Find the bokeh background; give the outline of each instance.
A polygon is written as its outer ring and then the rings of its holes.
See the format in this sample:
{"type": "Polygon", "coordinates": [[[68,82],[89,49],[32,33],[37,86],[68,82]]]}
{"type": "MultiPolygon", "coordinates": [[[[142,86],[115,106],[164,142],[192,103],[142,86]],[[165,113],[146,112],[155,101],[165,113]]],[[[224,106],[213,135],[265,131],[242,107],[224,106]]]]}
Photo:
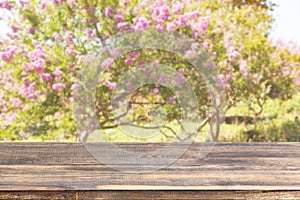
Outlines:
{"type": "MultiPolygon", "coordinates": [[[[219,71],[218,80],[226,90],[227,102],[225,121],[219,132],[218,141],[235,142],[293,142],[300,141],[300,59],[300,27],[296,20],[300,18],[298,9],[300,2],[296,0],[283,1],[277,0],[187,0],[70,0],[0,0],[0,141],[79,141],[80,136],[76,126],[73,107],[74,102],[73,93],[79,86],[77,74],[84,67],[86,55],[93,51],[108,51],[112,56],[119,53],[118,49],[109,49],[106,41],[114,35],[127,31],[141,31],[150,27],[162,32],[179,32],[194,38],[211,57],[219,71]]],[[[146,127],[150,122],[148,110],[159,104],[167,111],[167,121],[161,131],[152,138],[139,138],[131,137],[121,131],[112,114],[110,97],[121,74],[132,68],[147,63],[168,65],[178,71],[178,85],[189,80],[198,98],[201,121],[193,122],[201,126],[194,141],[204,141],[210,126],[209,104],[210,100],[203,78],[193,70],[191,65],[179,56],[160,50],[147,49],[129,52],[116,60],[108,59],[98,64],[107,70],[99,78],[95,104],[98,119],[103,131],[101,141],[111,141],[166,142],[173,141],[181,127],[181,111],[175,95],[167,88],[161,85],[152,84],[142,87],[132,94],[129,115],[133,120],[135,126],[146,127]]]]}

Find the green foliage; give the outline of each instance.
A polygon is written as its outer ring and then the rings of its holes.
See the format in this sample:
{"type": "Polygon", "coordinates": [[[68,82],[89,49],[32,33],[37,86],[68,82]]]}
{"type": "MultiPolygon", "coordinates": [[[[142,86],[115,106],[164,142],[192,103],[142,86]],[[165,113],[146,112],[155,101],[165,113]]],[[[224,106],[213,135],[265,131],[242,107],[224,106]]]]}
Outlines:
{"type": "MultiPolygon", "coordinates": [[[[270,11],[274,6],[267,1],[234,1],[220,0],[207,0],[203,1],[193,0],[188,3],[182,0],[175,3],[169,1],[105,0],[53,1],[31,0],[24,4],[12,1],[6,3],[13,6],[10,12],[11,19],[6,21],[12,29],[6,38],[1,38],[0,83],[0,140],[78,140],[73,113],[73,95],[78,71],[83,68],[86,55],[90,52],[104,50],[108,39],[123,32],[135,30],[140,31],[149,27],[158,29],[159,31],[178,32],[194,38],[205,49],[217,66],[220,74],[219,78],[226,90],[228,109],[238,110],[240,106],[255,118],[254,130],[264,132],[268,135],[254,140],[287,141],[298,141],[298,122],[291,120],[267,129],[256,120],[268,109],[267,102],[273,101],[288,102],[300,87],[300,61],[299,46],[272,43],[268,37],[273,21],[270,11]]],[[[191,65],[181,57],[161,50],[143,49],[121,56],[102,77],[95,95],[99,122],[103,127],[114,125],[110,98],[114,85],[122,74],[143,62],[148,63],[155,61],[160,64],[167,65],[178,71],[190,82],[199,102],[199,111],[202,119],[209,117],[209,104],[211,100],[203,78],[193,70],[191,65]]],[[[135,92],[131,101],[141,101],[146,99],[151,102],[160,101],[167,111],[167,123],[171,126],[180,126],[181,111],[176,98],[173,103],[167,104],[168,99],[173,98],[174,94],[161,85],[151,84],[135,92]],[[154,89],[159,89],[159,94],[151,93],[154,89]]],[[[140,124],[148,122],[146,107],[139,105],[132,113],[136,119],[143,119],[140,124]]],[[[111,140],[120,140],[112,134],[118,132],[118,127],[115,131],[107,130],[112,136],[111,140]]],[[[168,137],[161,135],[156,140],[168,142],[168,137]]],[[[280,105],[275,111],[282,112],[280,105]]]]}

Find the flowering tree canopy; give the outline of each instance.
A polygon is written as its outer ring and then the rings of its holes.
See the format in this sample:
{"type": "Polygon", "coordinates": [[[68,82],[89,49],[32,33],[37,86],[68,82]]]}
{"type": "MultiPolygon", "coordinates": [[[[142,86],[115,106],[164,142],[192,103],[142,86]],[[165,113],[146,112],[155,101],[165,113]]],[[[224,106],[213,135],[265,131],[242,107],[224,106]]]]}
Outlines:
{"type": "MultiPolygon", "coordinates": [[[[227,96],[227,109],[242,101],[247,103],[249,108],[257,118],[261,114],[264,104],[268,98],[277,98],[288,99],[300,86],[300,75],[299,70],[300,54],[299,47],[271,41],[268,37],[273,21],[271,14],[272,6],[258,6],[254,4],[230,4],[225,0],[211,0],[207,1],[189,0],[79,0],[0,0],[1,17],[8,25],[7,34],[1,38],[0,67],[0,123],[1,138],[20,139],[25,138],[29,135],[36,135],[46,139],[54,139],[61,136],[67,139],[73,137],[76,133],[72,110],[73,92],[78,86],[76,82],[76,74],[84,65],[85,59],[89,52],[104,49],[107,45],[107,40],[117,34],[130,31],[141,31],[152,27],[159,32],[178,32],[194,38],[211,57],[219,71],[218,80],[225,87],[227,96]]],[[[189,64],[179,56],[160,50],[134,50],[116,60],[109,58],[100,64],[108,71],[99,78],[99,86],[97,92],[97,109],[99,121],[102,127],[110,128],[114,126],[114,121],[110,117],[111,108],[109,99],[112,92],[116,87],[119,75],[124,73],[132,67],[147,63],[168,65],[178,71],[178,83],[190,81],[199,101],[200,115],[205,119],[209,117],[206,106],[210,100],[205,83],[201,77],[195,73],[189,64]]],[[[166,105],[168,121],[180,120],[180,109],[176,103],[176,97],[166,88],[160,85],[152,84],[148,86],[141,88],[132,96],[133,109],[140,115],[135,117],[141,123],[147,121],[147,114],[142,115],[144,108],[141,103],[146,99],[151,103],[159,102],[166,105]]],[[[116,55],[120,53],[118,48],[111,50],[110,54],[116,55]]]]}

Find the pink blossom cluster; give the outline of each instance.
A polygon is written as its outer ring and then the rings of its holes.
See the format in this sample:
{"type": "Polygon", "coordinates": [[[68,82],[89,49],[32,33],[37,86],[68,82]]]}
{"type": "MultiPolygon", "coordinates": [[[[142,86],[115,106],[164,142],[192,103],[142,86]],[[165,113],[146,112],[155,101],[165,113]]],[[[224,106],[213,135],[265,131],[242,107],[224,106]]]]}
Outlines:
{"type": "Polygon", "coordinates": [[[176,85],[181,85],[187,81],[187,79],[184,75],[184,70],[185,72],[184,68],[181,68],[177,71],[180,72],[176,75],[174,80],[176,85]]]}
{"type": "Polygon", "coordinates": [[[297,87],[299,87],[300,89],[300,75],[299,73],[299,77],[295,78],[294,81],[296,83],[297,87]]]}
{"type": "Polygon", "coordinates": [[[52,77],[50,73],[45,73],[41,74],[41,79],[46,82],[51,82],[52,81],[52,77]]]}
{"type": "Polygon", "coordinates": [[[66,2],[66,0],[53,0],[53,3],[56,5],[66,2]]]}
{"type": "Polygon", "coordinates": [[[53,34],[53,38],[56,40],[54,41],[60,42],[58,41],[62,41],[63,38],[62,38],[61,34],[60,34],[56,32],[54,33],[53,34]]]}
{"type": "Polygon", "coordinates": [[[104,68],[111,69],[114,63],[114,59],[112,58],[108,58],[102,62],[102,65],[104,68]]]}
{"type": "Polygon", "coordinates": [[[237,50],[233,50],[227,54],[228,60],[231,61],[235,61],[242,56],[241,55],[237,50]]]}
{"type": "Polygon", "coordinates": [[[164,22],[168,20],[169,16],[169,10],[168,6],[167,6],[163,4],[157,6],[155,6],[152,13],[152,17],[153,21],[159,24],[163,24],[164,22]]]}
{"type": "Polygon", "coordinates": [[[135,59],[139,58],[140,57],[140,53],[132,52],[131,54],[130,52],[129,58],[127,58],[124,62],[125,64],[130,66],[134,64],[135,59]]]}
{"type": "Polygon", "coordinates": [[[130,25],[128,22],[119,22],[117,25],[118,29],[121,31],[131,30],[134,28],[131,26],[130,25]]]}
{"type": "Polygon", "coordinates": [[[210,21],[210,17],[201,17],[197,23],[192,23],[193,37],[196,38],[200,37],[202,35],[200,34],[205,35],[206,35],[207,29],[208,26],[210,21]]]}
{"type": "Polygon", "coordinates": [[[152,93],[156,95],[160,94],[160,92],[159,88],[153,88],[152,91],[152,93]]]}
{"type": "Polygon", "coordinates": [[[96,36],[95,32],[90,28],[89,27],[86,31],[87,39],[90,40],[94,39],[96,36]]]}
{"type": "Polygon", "coordinates": [[[13,24],[10,26],[14,34],[15,33],[17,32],[21,29],[20,26],[16,24],[13,24]]]}
{"type": "Polygon", "coordinates": [[[107,86],[110,90],[114,90],[116,87],[116,82],[112,82],[108,80],[104,82],[103,85],[107,86]]]}
{"type": "Polygon", "coordinates": [[[24,83],[20,88],[19,93],[19,95],[28,99],[34,99],[38,97],[39,95],[39,93],[35,91],[36,87],[36,84],[25,78],[23,79],[24,83]]]}
{"type": "Polygon", "coordinates": [[[119,23],[123,22],[124,18],[123,14],[121,13],[119,14],[114,17],[117,22],[119,23]]]}
{"type": "Polygon", "coordinates": [[[110,7],[105,8],[105,12],[104,12],[106,17],[110,17],[117,12],[116,10],[109,6],[110,7]]]}
{"type": "Polygon", "coordinates": [[[3,52],[0,52],[0,56],[4,62],[5,61],[6,63],[10,63],[15,55],[18,53],[18,48],[15,46],[9,46],[5,48],[1,51],[3,52]]]}
{"type": "Polygon", "coordinates": [[[134,18],[133,23],[134,21],[135,29],[136,30],[138,31],[143,30],[149,27],[150,25],[150,24],[149,20],[144,17],[136,17],[138,18],[134,18]]]}
{"type": "Polygon", "coordinates": [[[175,103],[175,98],[173,97],[169,97],[167,100],[167,104],[171,104],[175,103]]]}
{"type": "Polygon", "coordinates": [[[10,98],[9,102],[11,103],[14,108],[21,108],[22,104],[22,101],[18,98],[10,98]]]}
{"type": "Polygon", "coordinates": [[[17,113],[13,113],[9,112],[10,113],[1,113],[0,116],[0,120],[5,122],[8,123],[14,122],[18,116],[17,113]]]}
{"type": "Polygon", "coordinates": [[[10,10],[15,6],[12,4],[8,2],[10,1],[6,0],[0,0],[0,8],[4,8],[5,9],[10,10]]]}
{"type": "Polygon", "coordinates": [[[64,90],[65,84],[61,83],[56,83],[52,85],[52,89],[57,92],[59,93],[62,92],[63,88],[64,90]]]}
{"type": "Polygon", "coordinates": [[[248,73],[247,61],[243,60],[241,60],[239,65],[239,69],[241,73],[241,74],[245,75],[249,74],[248,73]]]}
{"type": "Polygon", "coordinates": [[[29,27],[27,31],[29,31],[27,32],[33,35],[35,34],[36,30],[34,27],[30,27],[30,29],[29,27]]]}
{"type": "MultiPolygon", "coordinates": [[[[26,73],[31,72],[33,69],[39,74],[42,81],[48,82],[52,81],[52,77],[51,74],[47,73],[43,73],[44,69],[44,67],[46,64],[45,57],[46,59],[46,51],[40,45],[36,45],[35,49],[31,52],[29,52],[27,56],[28,56],[31,62],[32,63],[23,63],[22,66],[25,71],[24,75],[26,75],[26,73]]],[[[29,87],[28,91],[34,90],[34,87],[32,86],[30,87],[29,87]]],[[[28,98],[28,95],[24,95],[22,96],[27,96],[28,98]]]]}

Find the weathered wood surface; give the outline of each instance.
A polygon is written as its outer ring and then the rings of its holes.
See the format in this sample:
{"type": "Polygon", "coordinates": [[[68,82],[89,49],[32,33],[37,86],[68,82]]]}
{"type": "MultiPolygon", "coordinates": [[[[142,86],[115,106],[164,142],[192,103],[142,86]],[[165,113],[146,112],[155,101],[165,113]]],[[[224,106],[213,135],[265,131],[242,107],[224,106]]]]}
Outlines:
{"type": "Polygon", "coordinates": [[[77,200],[81,199],[86,200],[90,200],[97,199],[95,200],[112,199],[119,200],[123,199],[138,200],[145,199],[160,200],[165,199],[169,200],[174,199],[194,200],[199,199],[207,200],[230,199],[235,199],[242,200],[240,199],[262,200],[285,199],[300,199],[300,195],[298,191],[193,191],[189,190],[171,191],[139,191],[135,190],[127,191],[111,191],[75,191],[77,192],[70,191],[60,192],[54,191],[50,192],[40,191],[35,191],[5,192],[0,192],[0,200],[42,200],[40,199],[49,200],[60,200],[64,199],[71,200],[77,200]]]}
{"type": "MultiPolygon", "coordinates": [[[[199,160],[199,148],[202,144],[194,143],[183,156],[168,167],[149,173],[133,174],[119,171],[98,163],[80,143],[0,143],[0,199],[120,199],[120,197],[131,199],[141,199],[142,197],[150,199],[214,199],[227,198],[236,199],[247,198],[254,199],[275,199],[269,197],[275,197],[281,199],[300,199],[300,143],[218,143],[207,157],[199,160]]],[[[150,151],[161,147],[165,144],[133,143],[119,144],[123,148],[134,151],[139,150],[150,151]]],[[[106,144],[102,143],[99,148],[106,149],[106,144]]],[[[155,164],[149,162],[149,170],[155,164]]],[[[132,167],[128,165],[123,169],[132,167]]],[[[180,143],[177,148],[181,148],[180,143]]]]}

